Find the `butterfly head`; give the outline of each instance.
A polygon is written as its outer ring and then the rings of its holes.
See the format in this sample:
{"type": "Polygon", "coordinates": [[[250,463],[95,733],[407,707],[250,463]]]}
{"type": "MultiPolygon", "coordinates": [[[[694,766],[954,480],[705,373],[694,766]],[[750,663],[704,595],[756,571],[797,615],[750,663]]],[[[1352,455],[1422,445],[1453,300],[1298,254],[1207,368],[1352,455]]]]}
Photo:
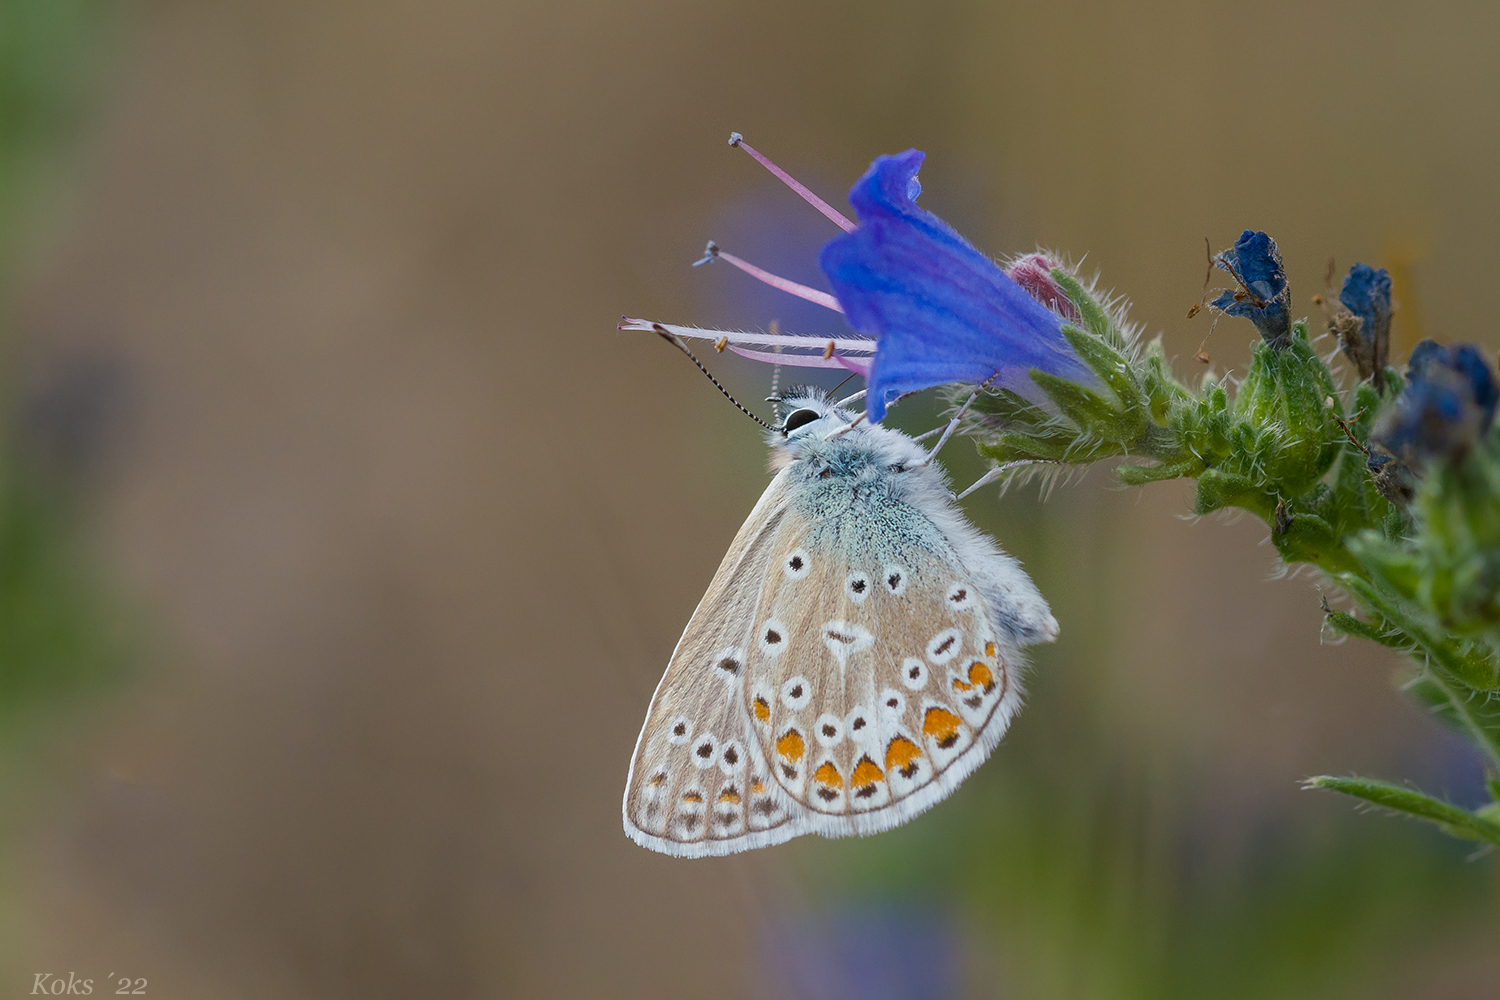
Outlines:
{"type": "Polygon", "coordinates": [[[819,390],[810,387],[796,390],[781,399],[787,415],[779,427],[774,429],[772,438],[773,444],[824,438],[830,433],[847,426],[855,420],[856,414],[840,407],[819,390]]]}

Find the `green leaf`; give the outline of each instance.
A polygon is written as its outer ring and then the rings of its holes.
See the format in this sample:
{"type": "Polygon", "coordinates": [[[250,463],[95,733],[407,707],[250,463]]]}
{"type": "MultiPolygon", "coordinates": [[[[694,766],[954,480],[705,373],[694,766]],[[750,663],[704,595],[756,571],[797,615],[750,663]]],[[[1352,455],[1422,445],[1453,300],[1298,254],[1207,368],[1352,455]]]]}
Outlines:
{"type": "Polygon", "coordinates": [[[1451,835],[1465,839],[1483,841],[1500,847],[1500,825],[1414,789],[1377,780],[1355,777],[1344,778],[1324,775],[1304,780],[1304,787],[1331,790],[1362,799],[1377,805],[1437,824],[1451,835]]]}

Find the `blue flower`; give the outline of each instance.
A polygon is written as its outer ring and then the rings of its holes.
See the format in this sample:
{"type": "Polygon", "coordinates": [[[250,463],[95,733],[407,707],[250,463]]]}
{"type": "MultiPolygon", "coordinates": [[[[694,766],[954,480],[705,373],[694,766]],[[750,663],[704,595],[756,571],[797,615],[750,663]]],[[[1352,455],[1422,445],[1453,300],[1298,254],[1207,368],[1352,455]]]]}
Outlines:
{"type": "Polygon", "coordinates": [[[1386,269],[1376,269],[1357,262],[1346,276],[1339,298],[1344,307],[1361,321],[1357,330],[1340,325],[1337,330],[1343,351],[1355,364],[1362,379],[1374,379],[1378,386],[1387,363],[1392,309],[1391,301],[1392,281],[1386,269]]]}
{"type": "Polygon", "coordinates": [[[1467,343],[1445,347],[1427,339],[1414,347],[1407,370],[1407,384],[1391,408],[1381,415],[1369,439],[1414,468],[1436,459],[1459,461],[1490,430],[1500,396],[1500,387],[1479,349],[1467,343]]]}
{"type": "Polygon", "coordinates": [[[1210,305],[1227,314],[1253,320],[1265,341],[1273,348],[1279,350],[1288,345],[1290,334],[1290,293],[1283,264],[1275,242],[1264,232],[1245,230],[1233,247],[1218,254],[1213,260],[1216,266],[1232,274],[1242,287],[1238,290],[1227,290],[1210,305]]]}
{"type": "Polygon", "coordinates": [[[892,396],[950,383],[980,384],[999,374],[994,383],[1035,396],[1028,372],[1033,368],[1091,386],[1098,381],[1062,336],[1063,319],[1033,298],[947,224],[913,203],[921,189],[916,177],[925,155],[915,150],[877,158],[850,190],[849,201],[858,213],[858,227],[826,243],[818,259],[852,328],[879,339],[868,383],[867,411],[870,421],[880,421],[892,396]]]}

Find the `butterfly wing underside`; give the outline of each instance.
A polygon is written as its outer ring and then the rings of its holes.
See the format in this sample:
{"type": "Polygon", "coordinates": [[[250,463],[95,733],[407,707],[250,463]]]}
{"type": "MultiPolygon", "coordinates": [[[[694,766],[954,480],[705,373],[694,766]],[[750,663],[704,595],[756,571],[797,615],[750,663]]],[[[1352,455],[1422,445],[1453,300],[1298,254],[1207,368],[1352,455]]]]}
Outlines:
{"type": "MultiPolygon", "coordinates": [[[[1020,705],[1018,620],[1035,612],[1007,607],[1007,593],[1035,593],[1020,567],[966,524],[938,526],[918,511],[890,506],[835,518],[786,520],[804,530],[776,532],[760,594],[743,690],[752,733],[775,781],[807,815],[804,823],[825,836],[875,833],[899,825],[946,796],[991,753],[1020,705]],[[962,556],[953,535],[962,534],[962,556]]],[[[1051,622],[1042,604],[1041,630],[1051,622]]]]}
{"type": "Polygon", "coordinates": [[[755,739],[743,706],[747,643],[755,631],[762,580],[775,553],[786,510],[786,477],[776,477],[740,530],[688,624],[655,693],[635,749],[623,804],[626,833],[640,845],[679,857],[726,854],[781,842],[807,831],[801,813],[770,779],[762,749],[755,739]]]}

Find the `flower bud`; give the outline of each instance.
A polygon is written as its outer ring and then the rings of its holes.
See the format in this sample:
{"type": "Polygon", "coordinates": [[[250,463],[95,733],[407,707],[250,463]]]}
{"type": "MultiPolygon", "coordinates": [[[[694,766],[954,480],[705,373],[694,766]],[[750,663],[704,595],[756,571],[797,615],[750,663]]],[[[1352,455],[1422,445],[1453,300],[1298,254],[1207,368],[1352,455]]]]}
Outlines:
{"type": "Polygon", "coordinates": [[[1044,253],[1031,253],[1017,258],[1005,271],[1007,276],[1040,303],[1069,322],[1078,323],[1081,318],[1077,308],[1054,277],[1052,271],[1060,265],[1044,253]]]}

